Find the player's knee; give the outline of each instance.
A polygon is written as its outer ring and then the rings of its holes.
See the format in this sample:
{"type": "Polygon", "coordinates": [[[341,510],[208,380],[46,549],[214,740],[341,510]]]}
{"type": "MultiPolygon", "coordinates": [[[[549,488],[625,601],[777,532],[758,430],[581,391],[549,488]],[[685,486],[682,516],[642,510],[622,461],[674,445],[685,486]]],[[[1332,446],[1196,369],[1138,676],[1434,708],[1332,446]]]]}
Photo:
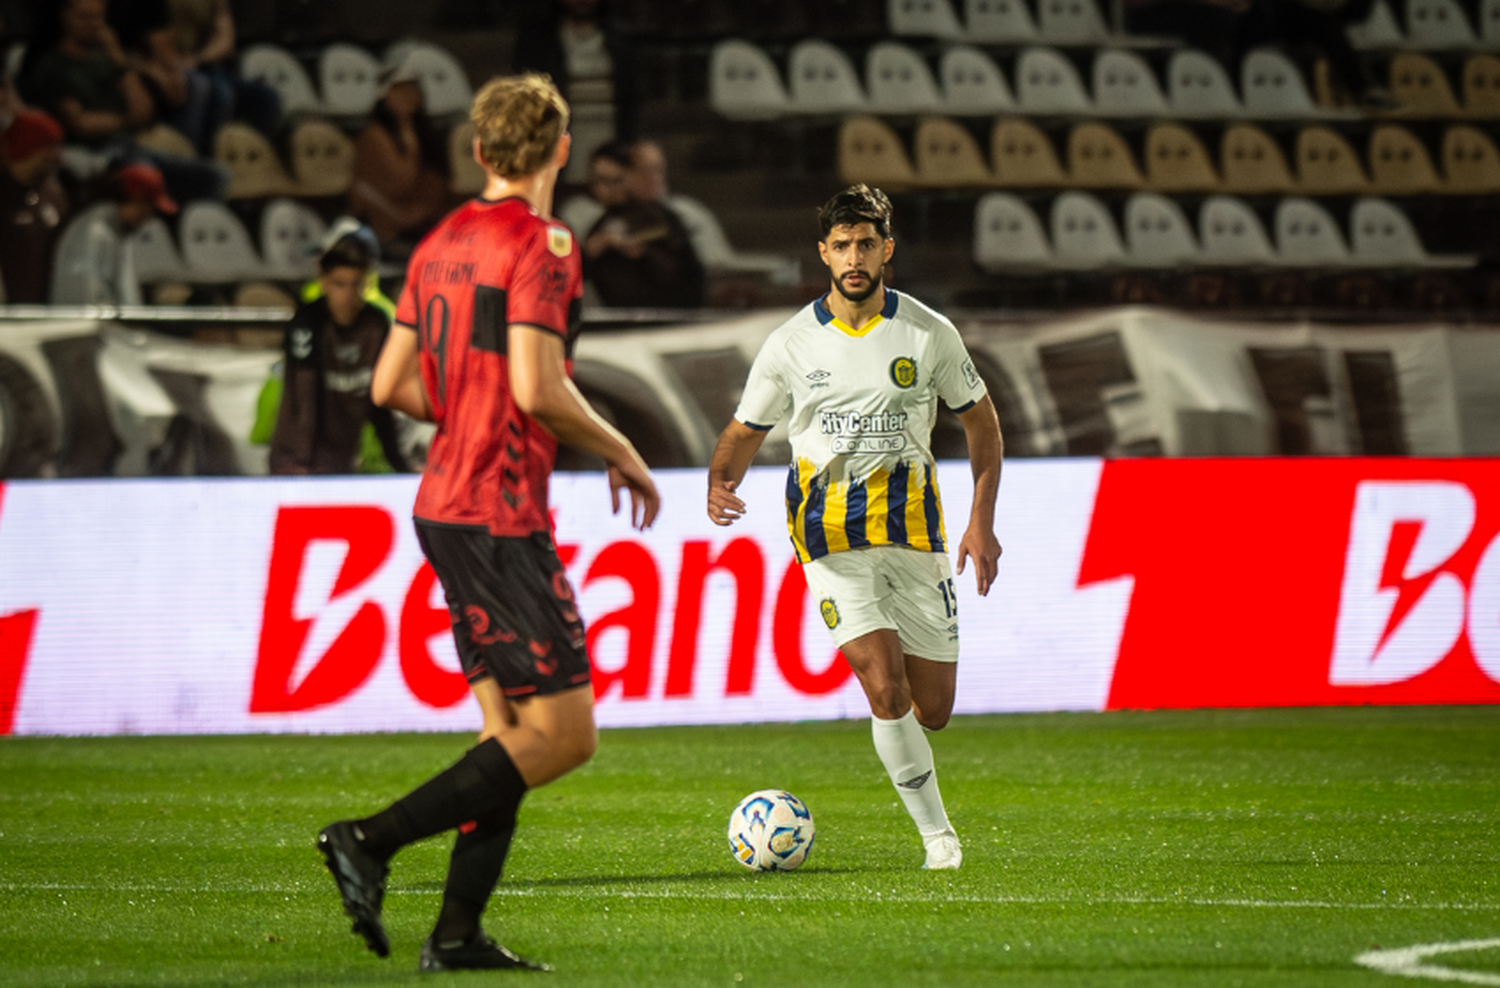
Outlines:
{"type": "Polygon", "coordinates": [[[929,731],[939,731],[946,727],[951,717],[951,707],[931,711],[924,710],[919,708],[917,712],[917,719],[923,728],[929,731]]]}
{"type": "Polygon", "coordinates": [[[568,762],[569,769],[576,768],[588,762],[598,750],[598,732],[596,726],[591,722],[585,725],[579,725],[569,731],[562,741],[561,747],[564,759],[568,762]]]}

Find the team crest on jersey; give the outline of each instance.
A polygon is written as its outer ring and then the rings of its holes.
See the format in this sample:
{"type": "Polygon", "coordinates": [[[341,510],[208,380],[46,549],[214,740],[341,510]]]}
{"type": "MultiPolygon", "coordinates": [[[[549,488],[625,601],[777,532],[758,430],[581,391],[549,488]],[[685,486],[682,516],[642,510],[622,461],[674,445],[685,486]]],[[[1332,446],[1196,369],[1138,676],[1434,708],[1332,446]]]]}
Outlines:
{"type": "Polygon", "coordinates": [[[840,620],[840,616],[835,603],[832,599],[826,598],[820,602],[820,613],[828,628],[832,629],[836,628],[840,620]]]}
{"type": "Polygon", "coordinates": [[[573,241],[572,233],[566,227],[550,226],[547,229],[547,245],[550,252],[559,257],[566,257],[571,253],[573,241]]]}
{"type": "Polygon", "coordinates": [[[899,388],[906,389],[913,387],[917,379],[917,365],[913,359],[906,357],[898,357],[891,363],[889,372],[891,379],[899,388]]]}

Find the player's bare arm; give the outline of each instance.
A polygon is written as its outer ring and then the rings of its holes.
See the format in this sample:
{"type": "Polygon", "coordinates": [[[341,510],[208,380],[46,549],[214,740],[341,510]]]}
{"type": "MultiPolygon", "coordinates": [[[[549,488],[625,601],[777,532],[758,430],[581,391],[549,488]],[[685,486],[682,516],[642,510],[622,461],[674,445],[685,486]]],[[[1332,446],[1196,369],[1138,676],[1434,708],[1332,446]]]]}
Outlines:
{"type": "Polygon", "coordinates": [[[560,441],[603,458],[608,465],[613,511],[619,511],[621,488],[629,491],[631,500],[631,524],[640,531],[651,527],[660,508],[660,498],[647,466],[629,441],[594,411],[566,373],[563,339],[556,333],[540,327],[513,324],[508,327],[509,373],[512,393],[518,407],[540,423],[560,441]]]}
{"type": "Polygon", "coordinates": [[[707,501],[708,516],[716,525],[729,526],[746,512],[746,504],[735,492],[766,435],[764,431],[751,428],[736,420],[732,420],[719,437],[711,460],[707,501]]]}
{"type": "Polygon", "coordinates": [[[958,415],[966,435],[974,484],[973,499],[969,521],[958,548],[957,574],[964,574],[967,559],[973,558],[977,592],[983,597],[987,594],[998,573],[998,563],[1002,550],[994,531],[994,514],[1003,457],[1003,442],[995,409],[987,394],[971,407],[958,415]]]}
{"type": "Polygon", "coordinates": [[[374,370],[371,386],[371,397],[376,405],[400,411],[414,419],[422,421],[432,421],[432,413],[420,375],[418,356],[418,340],[415,328],[397,323],[388,335],[374,370]]]}

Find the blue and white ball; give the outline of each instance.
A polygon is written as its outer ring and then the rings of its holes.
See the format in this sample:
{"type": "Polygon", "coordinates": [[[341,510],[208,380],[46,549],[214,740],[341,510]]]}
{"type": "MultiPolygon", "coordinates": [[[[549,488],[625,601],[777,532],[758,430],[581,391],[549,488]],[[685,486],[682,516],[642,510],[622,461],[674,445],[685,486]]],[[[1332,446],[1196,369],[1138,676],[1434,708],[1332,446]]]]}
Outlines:
{"type": "Polygon", "coordinates": [[[727,835],[731,851],[736,860],[749,869],[763,871],[790,871],[801,865],[811,849],[815,834],[815,826],[810,812],[804,803],[791,793],[781,790],[767,789],[751,793],[738,804],[730,816],[727,835]]]}

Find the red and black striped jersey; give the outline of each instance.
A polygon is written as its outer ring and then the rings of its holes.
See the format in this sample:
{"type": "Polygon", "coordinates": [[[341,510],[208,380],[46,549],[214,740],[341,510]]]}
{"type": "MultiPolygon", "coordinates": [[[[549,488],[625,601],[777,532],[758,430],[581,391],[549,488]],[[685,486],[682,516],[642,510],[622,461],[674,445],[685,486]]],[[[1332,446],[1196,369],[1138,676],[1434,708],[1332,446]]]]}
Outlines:
{"type": "Polygon", "coordinates": [[[564,224],[542,218],[523,199],[509,198],[497,201],[473,200],[448,215],[412,254],[395,321],[417,330],[422,380],[437,426],[413,513],[423,521],[484,529],[497,536],[521,536],[548,529],[548,484],[556,453],[556,440],[516,405],[509,385],[508,327],[519,323],[560,334],[570,358],[579,318],[582,290],[581,261],[575,239],[564,224]]]}

